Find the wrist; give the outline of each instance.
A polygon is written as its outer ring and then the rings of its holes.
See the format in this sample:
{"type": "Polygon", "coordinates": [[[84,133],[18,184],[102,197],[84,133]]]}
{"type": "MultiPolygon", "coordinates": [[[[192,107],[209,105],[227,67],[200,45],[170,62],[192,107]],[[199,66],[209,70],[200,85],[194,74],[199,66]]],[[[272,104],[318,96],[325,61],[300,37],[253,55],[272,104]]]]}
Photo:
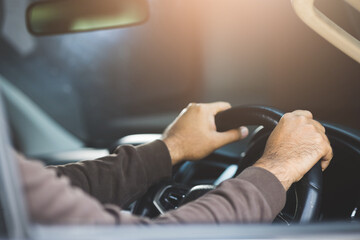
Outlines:
{"type": "Polygon", "coordinates": [[[261,158],[252,166],[262,168],[273,174],[280,182],[283,186],[286,191],[289,189],[293,182],[289,177],[289,174],[286,167],[279,164],[273,163],[277,160],[275,159],[271,159],[263,158],[264,157],[261,158]]]}
{"type": "Polygon", "coordinates": [[[172,165],[174,165],[178,163],[183,160],[183,158],[180,145],[176,139],[175,138],[167,137],[163,139],[162,139],[166,146],[167,146],[171,159],[172,165]]]}

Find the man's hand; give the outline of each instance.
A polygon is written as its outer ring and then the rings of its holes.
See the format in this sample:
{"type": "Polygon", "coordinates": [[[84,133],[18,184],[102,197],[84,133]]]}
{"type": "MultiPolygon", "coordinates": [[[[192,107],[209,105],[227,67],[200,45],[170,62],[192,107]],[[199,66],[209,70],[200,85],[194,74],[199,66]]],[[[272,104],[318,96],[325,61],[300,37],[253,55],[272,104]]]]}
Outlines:
{"type": "Polygon", "coordinates": [[[323,172],[327,168],[333,156],[332,149],[328,139],[325,134],[325,128],[318,122],[314,120],[311,112],[298,110],[284,115],[277,126],[271,134],[267,142],[264,154],[254,165],[255,166],[264,168],[274,174],[280,181],[287,191],[293,182],[298,182],[320,159],[323,172]]]}
{"type": "Polygon", "coordinates": [[[214,102],[216,103],[204,104],[198,104],[190,103],[180,114],[167,128],[164,132],[162,138],[169,150],[172,159],[172,163],[175,164],[183,160],[197,160],[205,157],[215,150],[229,143],[245,138],[248,134],[248,130],[246,127],[242,127],[224,132],[221,133],[216,131],[216,127],[214,117],[217,113],[225,110],[231,108],[231,104],[224,102],[214,102]]]}

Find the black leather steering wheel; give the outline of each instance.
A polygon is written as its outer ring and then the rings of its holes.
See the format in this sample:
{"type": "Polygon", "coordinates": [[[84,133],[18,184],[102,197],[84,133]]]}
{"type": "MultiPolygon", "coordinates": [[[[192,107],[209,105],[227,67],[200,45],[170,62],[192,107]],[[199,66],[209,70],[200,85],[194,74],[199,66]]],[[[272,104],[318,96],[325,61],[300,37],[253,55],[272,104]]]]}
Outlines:
{"type": "MultiPolygon", "coordinates": [[[[242,126],[251,125],[261,125],[264,127],[260,134],[254,137],[254,139],[247,150],[246,155],[240,163],[238,173],[242,170],[251,165],[260,157],[264,149],[267,138],[271,132],[277,125],[284,113],[274,108],[262,106],[242,106],[235,107],[220,113],[215,116],[215,122],[218,131],[222,132],[242,126]]],[[[293,215],[290,219],[287,214],[280,213],[277,217],[285,223],[295,222],[306,223],[318,220],[320,213],[322,182],[322,173],[320,164],[318,163],[298,182],[293,185],[296,197],[295,210],[293,215]]],[[[136,203],[133,214],[144,215],[142,206],[151,201],[162,214],[165,210],[164,206],[169,206],[169,210],[189,202],[201,196],[215,187],[211,185],[202,185],[196,186],[190,189],[172,182],[166,182],[154,187],[144,198],[136,203]]]]}

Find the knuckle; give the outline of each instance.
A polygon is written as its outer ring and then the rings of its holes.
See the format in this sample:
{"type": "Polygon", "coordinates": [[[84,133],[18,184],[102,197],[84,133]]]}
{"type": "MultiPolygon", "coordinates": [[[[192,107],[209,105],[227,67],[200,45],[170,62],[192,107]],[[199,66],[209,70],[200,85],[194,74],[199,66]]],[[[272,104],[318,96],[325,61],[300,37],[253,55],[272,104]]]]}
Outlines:
{"type": "Polygon", "coordinates": [[[285,113],[282,117],[281,119],[284,121],[287,121],[291,119],[293,115],[292,113],[285,113]]]}
{"type": "Polygon", "coordinates": [[[318,127],[318,128],[321,132],[325,133],[326,131],[325,127],[318,122],[315,122],[315,123],[318,127]]]}
{"type": "Polygon", "coordinates": [[[189,103],[187,107],[188,109],[191,108],[195,107],[196,105],[196,103],[192,102],[190,103],[189,103]]]}
{"type": "Polygon", "coordinates": [[[325,140],[324,140],[328,149],[330,150],[328,151],[332,151],[332,147],[330,142],[329,141],[327,137],[325,137],[325,140]]]}
{"type": "Polygon", "coordinates": [[[313,138],[314,143],[318,144],[322,144],[324,142],[323,139],[322,135],[320,133],[316,133],[313,138]]]}
{"type": "Polygon", "coordinates": [[[308,120],[307,119],[306,117],[302,115],[298,115],[297,118],[297,119],[300,123],[304,123],[308,120]]]}
{"type": "Polygon", "coordinates": [[[199,112],[203,110],[205,106],[203,105],[205,104],[194,103],[190,103],[188,107],[188,109],[192,111],[199,112]]]}
{"type": "Polygon", "coordinates": [[[203,111],[207,108],[206,107],[204,104],[197,104],[196,106],[197,110],[202,112],[203,111]]]}
{"type": "Polygon", "coordinates": [[[308,131],[315,132],[316,130],[316,129],[315,125],[311,124],[307,124],[306,127],[308,131]]]}
{"type": "Polygon", "coordinates": [[[304,110],[305,115],[306,114],[311,118],[313,118],[313,116],[312,112],[308,111],[309,110],[304,110]]]}

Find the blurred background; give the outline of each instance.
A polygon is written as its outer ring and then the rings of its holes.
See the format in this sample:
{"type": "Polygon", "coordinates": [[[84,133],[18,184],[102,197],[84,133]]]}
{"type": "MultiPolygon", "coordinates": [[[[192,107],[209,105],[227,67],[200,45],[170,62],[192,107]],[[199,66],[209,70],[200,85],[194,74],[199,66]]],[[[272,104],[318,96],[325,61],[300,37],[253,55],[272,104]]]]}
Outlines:
{"type": "MultiPolygon", "coordinates": [[[[290,1],[278,0],[149,0],[150,18],[145,24],[129,28],[44,37],[33,37],[26,31],[25,12],[30,0],[0,0],[0,75],[29,98],[54,121],[90,147],[106,147],[120,137],[134,133],[159,132],[190,102],[229,101],[233,106],[247,104],[259,104],[273,106],[286,111],[301,109],[311,110],[318,119],[360,129],[360,66],[308,28],[294,13],[290,1]]],[[[360,14],[340,0],[316,0],[318,7],[340,25],[355,36],[360,37],[360,14]]]]}

